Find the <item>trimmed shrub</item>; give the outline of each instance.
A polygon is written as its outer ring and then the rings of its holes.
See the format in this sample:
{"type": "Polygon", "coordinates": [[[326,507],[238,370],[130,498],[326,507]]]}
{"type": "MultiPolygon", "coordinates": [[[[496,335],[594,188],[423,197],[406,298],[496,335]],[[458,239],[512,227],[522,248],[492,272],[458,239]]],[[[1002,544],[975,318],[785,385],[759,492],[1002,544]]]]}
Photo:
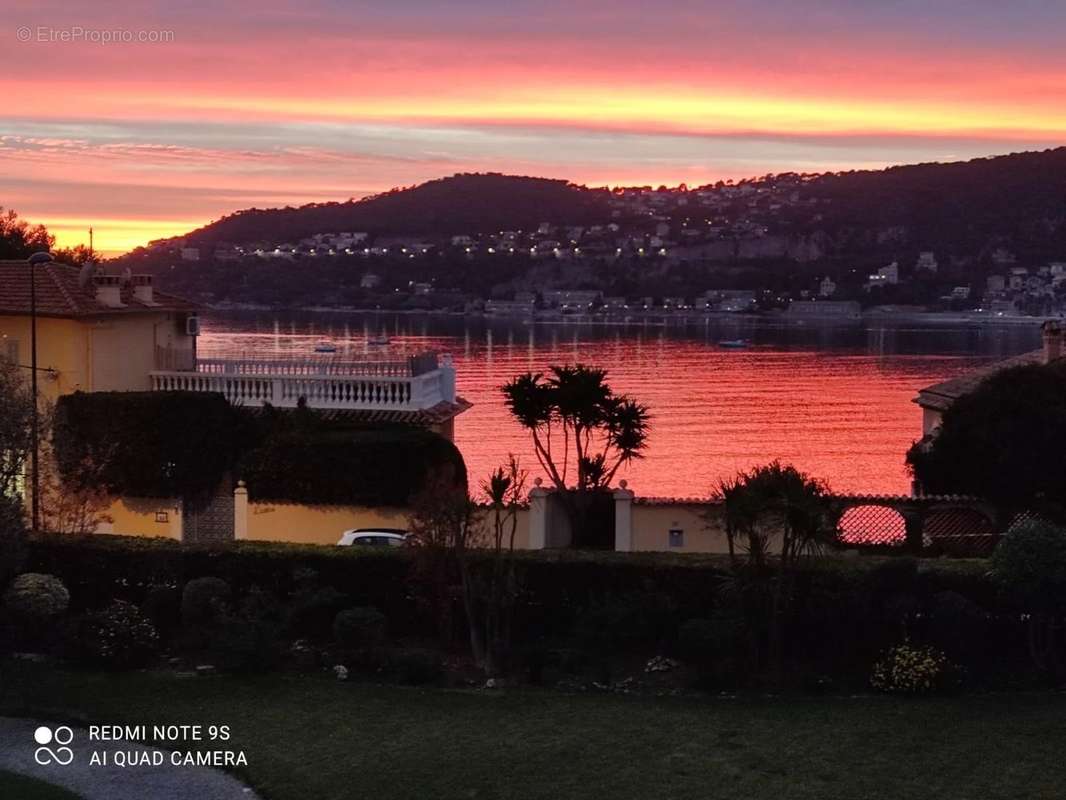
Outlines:
{"type": "Polygon", "coordinates": [[[263,672],[273,668],[279,660],[281,649],[278,625],[265,619],[226,615],[217,620],[211,642],[210,649],[222,670],[239,673],[263,672]]]}
{"type": "Polygon", "coordinates": [[[1061,611],[1066,605],[1066,529],[1042,521],[1031,521],[1020,525],[1008,532],[999,542],[992,556],[993,580],[1030,611],[1061,611]]]}
{"type": "Polygon", "coordinates": [[[374,607],[358,607],[341,611],[336,615],[333,625],[334,639],[340,646],[351,649],[370,647],[380,644],[385,639],[386,625],[386,617],[374,607]]]}
{"type": "Polygon", "coordinates": [[[62,581],[55,576],[36,573],[24,573],[13,580],[4,594],[3,600],[5,612],[18,624],[33,625],[45,623],[65,612],[69,606],[70,596],[62,581]]]}
{"type": "Polygon", "coordinates": [[[351,602],[347,596],[331,586],[327,586],[318,589],[301,592],[294,600],[288,612],[285,624],[285,630],[290,636],[318,641],[327,641],[333,632],[333,623],[337,614],[351,602]]]}
{"type": "Polygon", "coordinates": [[[183,624],[188,627],[199,627],[208,625],[218,617],[231,597],[231,590],[228,582],[216,577],[201,577],[189,581],[183,589],[181,604],[181,616],[183,624]]]}
{"type": "Polygon", "coordinates": [[[121,669],[143,666],[151,661],[157,653],[160,644],[157,629],[135,605],[117,599],[104,610],[83,615],[72,621],[66,632],[64,650],[67,657],[76,663],[87,666],[121,669]]]}

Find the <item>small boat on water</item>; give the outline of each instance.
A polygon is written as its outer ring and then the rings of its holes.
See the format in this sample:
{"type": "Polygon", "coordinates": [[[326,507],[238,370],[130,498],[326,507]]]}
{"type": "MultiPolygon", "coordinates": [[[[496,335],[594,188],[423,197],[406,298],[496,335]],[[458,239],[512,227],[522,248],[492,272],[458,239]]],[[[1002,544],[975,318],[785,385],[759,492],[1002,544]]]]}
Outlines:
{"type": "Polygon", "coordinates": [[[314,347],[314,353],[331,354],[337,352],[337,347],[333,344],[329,342],[321,342],[314,347]]]}
{"type": "Polygon", "coordinates": [[[734,339],[730,340],[721,340],[718,342],[718,346],[723,348],[738,349],[745,348],[750,346],[750,341],[745,339],[734,339]]]}
{"type": "Polygon", "coordinates": [[[390,344],[390,338],[384,334],[367,338],[367,344],[373,346],[385,346],[390,344]]]}

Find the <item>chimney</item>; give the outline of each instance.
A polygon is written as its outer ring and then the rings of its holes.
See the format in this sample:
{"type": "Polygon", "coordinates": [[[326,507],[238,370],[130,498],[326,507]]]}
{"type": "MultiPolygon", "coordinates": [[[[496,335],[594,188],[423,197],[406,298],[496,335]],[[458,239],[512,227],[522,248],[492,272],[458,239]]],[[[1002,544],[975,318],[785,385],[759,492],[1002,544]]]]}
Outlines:
{"type": "Polygon", "coordinates": [[[153,279],[151,275],[143,274],[141,275],[133,275],[131,279],[133,288],[133,294],[134,298],[143,304],[148,306],[152,306],[156,305],[153,298],[153,279]]]}
{"type": "Polygon", "coordinates": [[[98,303],[109,308],[120,308],[125,307],[121,300],[121,280],[119,275],[93,275],[93,284],[95,288],[96,299],[98,303]]]}
{"type": "Polygon", "coordinates": [[[1054,320],[1048,320],[1042,326],[1043,348],[1043,363],[1047,364],[1063,357],[1063,347],[1064,329],[1062,323],[1054,320]]]}

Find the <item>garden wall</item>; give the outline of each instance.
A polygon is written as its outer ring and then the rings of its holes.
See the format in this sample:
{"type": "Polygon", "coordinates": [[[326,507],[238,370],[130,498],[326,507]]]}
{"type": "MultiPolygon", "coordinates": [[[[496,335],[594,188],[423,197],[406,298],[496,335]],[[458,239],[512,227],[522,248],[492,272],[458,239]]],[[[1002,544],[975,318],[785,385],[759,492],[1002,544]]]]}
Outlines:
{"type": "Polygon", "coordinates": [[[389,507],[374,508],[363,506],[314,506],[265,502],[249,502],[247,510],[247,528],[243,531],[238,530],[236,534],[239,539],[303,544],[336,545],[343,532],[350,529],[375,527],[405,529],[409,528],[409,512],[405,509],[389,507]]]}
{"type": "Polygon", "coordinates": [[[173,498],[147,498],[121,497],[114,500],[101,514],[112,521],[99,524],[97,533],[142,537],[164,537],[181,541],[183,526],[182,500],[173,498]]]}
{"type": "Polygon", "coordinates": [[[665,551],[728,554],[728,545],[724,527],[716,513],[717,507],[705,503],[667,500],[644,502],[638,500],[632,507],[632,551],[665,551]]]}

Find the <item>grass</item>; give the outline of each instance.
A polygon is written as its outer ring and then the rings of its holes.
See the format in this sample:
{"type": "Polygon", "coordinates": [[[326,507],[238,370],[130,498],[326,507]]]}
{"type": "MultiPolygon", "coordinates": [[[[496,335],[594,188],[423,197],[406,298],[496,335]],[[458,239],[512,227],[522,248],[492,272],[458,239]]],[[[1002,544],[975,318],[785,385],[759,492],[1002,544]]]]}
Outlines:
{"type": "Polygon", "coordinates": [[[318,677],[180,678],[144,673],[113,675],[68,672],[8,663],[2,666],[0,704],[5,713],[43,713],[75,720],[133,724],[179,723],[228,724],[233,730],[232,747],[245,749],[249,765],[239,773],[269,800],[339,800],[352,797],[553,800],[564,798],[714,798],[753,800],[961,799],[1059,798],[1065,778],[1066,694],[1044,692],[917,700],[867,696],[716,699],[571,696],[543,691],[488,693],[349,684],[318,677]]]}
{"type": "Polygon", "coordinates": [[[39,780],[0,769],[0,797],[16,800],[79,800],[79,796],[67,790],[39,780]]]}

